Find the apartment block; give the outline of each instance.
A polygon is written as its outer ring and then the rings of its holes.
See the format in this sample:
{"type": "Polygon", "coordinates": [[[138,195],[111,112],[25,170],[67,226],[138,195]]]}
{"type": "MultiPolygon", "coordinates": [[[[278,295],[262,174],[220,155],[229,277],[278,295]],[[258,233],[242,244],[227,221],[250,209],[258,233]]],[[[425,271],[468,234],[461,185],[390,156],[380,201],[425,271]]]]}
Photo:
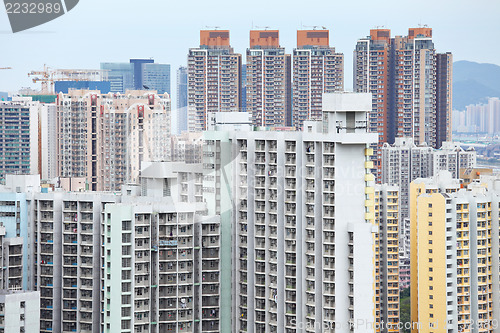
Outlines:
{"type": "Polygon", "coordinates": [[[330,47],[329,40],[329,30],[324,29],[322,30],[297,30],[297,47],[293,51],[293,88],[292,125],[299,129],[303,127],[304,120],[322,120],[322,97],[324,93],[332,93],[344,90],[344,58],[342,53],[337,53],[334,47],[330,47]]]}
{"type": "Polygon", "coordinates": [[[0,290],[0,332],[5,333],[34,332],[39,332],[40,322],[40,293],[35,291],[7,290],[0,290]]]}
{"type": "Polygon", "coordinates": [[[499,270],[498,266],[499,236],[498,232],[499,220],[498,179],[487,181],[474,182],[465,188],[448,172],[443,172],[433,178],[415,180],[411,185],[411,224],[412,228],[411,241],[411,320],[422,324],[412,328],[412,332],[445,332],[488,332],[495,331],[499,315],[499,270]]]}
{"type": "Polygon", "coordinates": [[[241,54],[234,53],[229,41],[229,30],[202,30],[200,33],[200,44],[199,48],[190,48],[188,55],[188,128],[190,132],[206,130],[207,112],[240,112],[241,102],[241,54]]]}
{"type": "MultiPolygon", "coordinates": [[[[203,168],[201,163],[195,164],[189,164],[182,162],[144,162],[141,171],[140,183],[141,191],[141,196],[157,198],[160,197],[171,197],[175,202],[194,203],[203,203],[203,168]]],[[[201,214],[203,212],[196,212],[201,214]]]]}
{"type": "MultiPolygon", "coordinates": [[[[232,173],[235,177],[232,196],[236,206],[233,219],[235,237],[233,283],[235,296],[233,303],[233,332],[334,332],[335,325],[358,331],[374,331],[366,327],[356,326],[356,319],[370,324],[375,322],[375,302],[366,302],[375,298],[375,236],[377,232],[374,200],[366,200],[366,194],[374,194],[373,176],[368,173],[370,166],[368,145],[376,140],[376,135],[366,134],[366,114],[371,107],[369,94],[326,94],[323,98],[323,122],[305,122],[303,132],[276,132],[272,131],[234,132],[229,138],[236,146],[233,151],[232,173]]],[[[225,151],[221,145],[221,155],[225,151]]]]}
{"type": "Polygon", "coordinates": [[[23,239],[19,237],[6,238],[5,228],[1,222],[0,227],[0,248],[1,252],[0,257],[0,262],[2,270],[0,277],[0,286],[1,290],[20,290],[23,286],[23,239]]]}
{"type": "Polygon", "coordinates": [[[285,53],[285,49],[279,45],[279,30],[252,30],[250,33],[250,48],[247,49],[246,56],[246,111],[252,114],[252,121],[255,126],[280,127],[291,126],[291,56],[285,53]]]}
{"type": "Polygon", "coordinates": [[[369,128],[371,132],[379,133],[379,144],[386,142],[393,144],[395,137],[412,137],[417,145],[426,142],[429,147],[437,148],[441,146],[442,142],[451,140],[451,129],[452,57],[451,53],[438,54],[432,40],[432,29],[427,27],[409,28],[407,36],[399,36],[391,37],[390,29],[372,29],[369,36],[358,40],[354,54],[354,78],[353,87],[355,92],[369,92],[373,94],[372,105],[372,111],[369,116],[369,128]]]}
{"type": "Polygon", "coordinates": [[[102,332],[164,332],[168,331],[183,332],[219,332],[220,283],[219,278],[221,268],[219,264],[220,246],[220,233],[218,217],[205,217],[195,214],[203,203],[176,203],[163,197],[162,202],[150,203],[124,203],[107,206],[103,214],[102,234],[103,240],[103,321],[102,332]]]}
{"type": "Polygon", "coordinates": [[[40,102],[33,102],[30,97],[14,97],[12,101],[0,101],[0,180],[5,180],[5,174],[35,174],[39,172],[39,129],[38,125],[39,113],[41,106],[40,102]]]}
{"type": "Polygon", "coordinates": [[[441,170],[447,170],[451,172],[453,178],[458,178],[460,174],[460,169],[465,168],[474,168],[476,165],[476,157],[477,155],[475,151],[472,147],[465,150],[460,147],[459,143],[448,142],[444,142],[442,147],[433,153],[433,170],[434,174],[441,170]]]}
{"type": "Polygon", "coordinates": [[[202,163],[202,148],[203,142],[202,137],[202,133],[198,132],[186,132],[175,136],[171,136],[171,160],[174,162],[198,163],[202,163]]]}
{"type": "Polygon", "coordinates": [[[399,283],[400,278],[399,273],[399,190],[397,186],[380,185],[376,184],[375,187],[374,199],[375,197],[375,221],[378,228],[378,232],[376,236],[376,242],[375,263],[378,274],[376,274],[376,297],[375,301],[377,325],[376,332],[399,332],[398,326],[399,320],[399,292],[400,288],[399,283]]]}
{"type": "Polygon", "coordinates": [[[57,115],[55,102],[48,104],[43,104],[41,108],[39,117],[40,129],[39,164],[39,172],[41,176],[41,179],[48,180],[54,179],[57,175],[57,115]]]}
{"type": "Polygon", "coordinates": [[[439,171],[446,170],[452,173],[453,178],[459,178],[461,168],[474,168],[476,165],[476,153],[473,149],[463,150],[458,143],[448,142],[444,142],[440,149],[434,149],[424,144],[416,145],[411,138],[395,138],[395,143],[391,145],[385,142],[381,150],[381,183],[398,186],[400,190],[400,253],[402,257],[409,258],[410,250],[409,199],[410,201],[409,191],[410,183],[416,179],[431,177],[439,173],[439,171]]]}
{"type": "Polygon", "coordinates": [[[130,182],[137,182],[142,161],[168,160],[170,156],[170,99],[168,95],[159,95],[152,91],[127,91],[126,95],[116,94],[101,95],[98,91],[72,90],[67,94],[58,94],[57,100],[57,171],[60,177],[86,177],[89,190],[118,190],[122,184],[130,182]]]}
{"type": "Polygon", "coordinates": [[[40,292],[40,332],[101,332],[100,319],[101,315],[100,288],[101,267],[100,258],[101,243],[100,234],[100,221],[101,213],[107,203],[113,203],[120,199],[118,195],[97,193],[57,192],[35,193],[30,204],[32,217],[31,223],[35,232],[34,241],[35,247],[34,252],[33,269],[35,280],[32,288],[40,292]]]}
{"type": "Polygon", "coordinates": [[[28,202],[30,195],[28,192],[39,190],[40,184],[39,175],[7,175],[4,185],[0,186],[0,245],[3,249],[0,252],[1,267],[5,267],[0,275],[0,289],[17,289],[30,290],[32,285],[34,272],[29,260],[32,256],[33,246],[33,234],[30,228],[30,218],[28,202]]]}

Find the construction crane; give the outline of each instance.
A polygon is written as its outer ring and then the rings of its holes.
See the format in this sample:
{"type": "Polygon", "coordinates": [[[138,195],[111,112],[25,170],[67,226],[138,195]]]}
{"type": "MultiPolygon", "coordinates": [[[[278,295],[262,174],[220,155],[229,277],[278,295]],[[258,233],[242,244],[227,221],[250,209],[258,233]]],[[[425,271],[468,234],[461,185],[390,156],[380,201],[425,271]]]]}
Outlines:
{"type": "Polygon", "coordinates": [[[257,29],[262,29],[266,30],[270,29],[270,26],[256,26],[257,29]]]}
{"type": "Polygon", "coordinates": [[[106,81],[108,78],[108,70],[82,69],[52,69],[45,65],[43,71],[31,71],[28,75],[29,77],[33,76],[32,80],[34,83],[41,82],[41,94],[54,94],[54,81],[106,81]]]}
{"type": "Polygon", "coordinates": [[[42,90],[41,89],[41,94],[50,94],[51,91],[54,91],[54,87],[53,76],[49,69],[49,67],[44,64],[44,68],[43,71],[32,71],[28,73],[28,77],[35,76],[32,80],[34,83],[41,82],[42,90]],[[51,85],[50,90],[49,89],[49,84],[51,85]]]}
{"type": "Polygon", "coordinates": [[[204,26],[208,29],[213,29],[216,30],[221,28],[218,26],[204,26]]]}
{"type": "Polygon", "coordinates": [[[13,69],[10,67],[4,67],[0,68],[0,70],[2,70],[13,69]]]}

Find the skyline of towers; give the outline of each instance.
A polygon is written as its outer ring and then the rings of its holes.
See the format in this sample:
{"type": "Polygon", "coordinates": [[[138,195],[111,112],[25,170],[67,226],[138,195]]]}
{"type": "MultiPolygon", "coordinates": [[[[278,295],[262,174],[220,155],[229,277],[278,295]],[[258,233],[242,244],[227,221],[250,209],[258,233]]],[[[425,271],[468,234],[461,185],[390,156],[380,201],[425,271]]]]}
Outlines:
{"type": "Polygon", "coordinates": [[[247,62],[243,71],[240,54],[236,53],[230,45],[228,30],[200,30],[200,48],[190,48],[188,56],[188,85],[189,131],[198,131],[206,129],[206,116],[208,112],[225,112],[246,110],[252,114],[252,120],[255,126],[279,127],[292,126],[300,128],[306,119],[316,120],[321,119],[322,94],[344,90],[344,79],[343,54],[335,52],[335,48],[329,46],[329,30],[297,30],[297,46],[293,51],[293,55],[286,54],[285,49],[279,45],[279,30],[251,30],[249,47],[246,52],[247,62]]]}

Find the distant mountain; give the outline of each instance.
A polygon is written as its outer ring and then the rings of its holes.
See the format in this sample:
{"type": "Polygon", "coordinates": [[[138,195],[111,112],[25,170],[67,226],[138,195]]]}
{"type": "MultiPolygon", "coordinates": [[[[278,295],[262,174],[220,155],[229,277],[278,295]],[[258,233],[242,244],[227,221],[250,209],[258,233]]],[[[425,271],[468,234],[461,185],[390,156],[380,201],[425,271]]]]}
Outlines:
{"type": "Polygon", "coordinates": [[[465,106],[472,104],[483,103],[487,101],[488,97],[500,97],[500,66],[492,64],[480,63],[465,61],[458,61],[453,63],[453,109],[460,110],[465,110],[465,106]]]}

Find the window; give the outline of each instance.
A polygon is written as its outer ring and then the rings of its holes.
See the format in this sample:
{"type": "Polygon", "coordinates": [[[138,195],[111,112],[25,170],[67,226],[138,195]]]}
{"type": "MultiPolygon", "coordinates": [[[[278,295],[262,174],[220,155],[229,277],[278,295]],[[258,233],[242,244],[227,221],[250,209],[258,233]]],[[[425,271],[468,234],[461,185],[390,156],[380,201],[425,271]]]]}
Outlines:
{"type": "Polygon", "coordinates": [[[124,231],[131,230],[131,221],[122,221],[122,230],[124,231]]]}

